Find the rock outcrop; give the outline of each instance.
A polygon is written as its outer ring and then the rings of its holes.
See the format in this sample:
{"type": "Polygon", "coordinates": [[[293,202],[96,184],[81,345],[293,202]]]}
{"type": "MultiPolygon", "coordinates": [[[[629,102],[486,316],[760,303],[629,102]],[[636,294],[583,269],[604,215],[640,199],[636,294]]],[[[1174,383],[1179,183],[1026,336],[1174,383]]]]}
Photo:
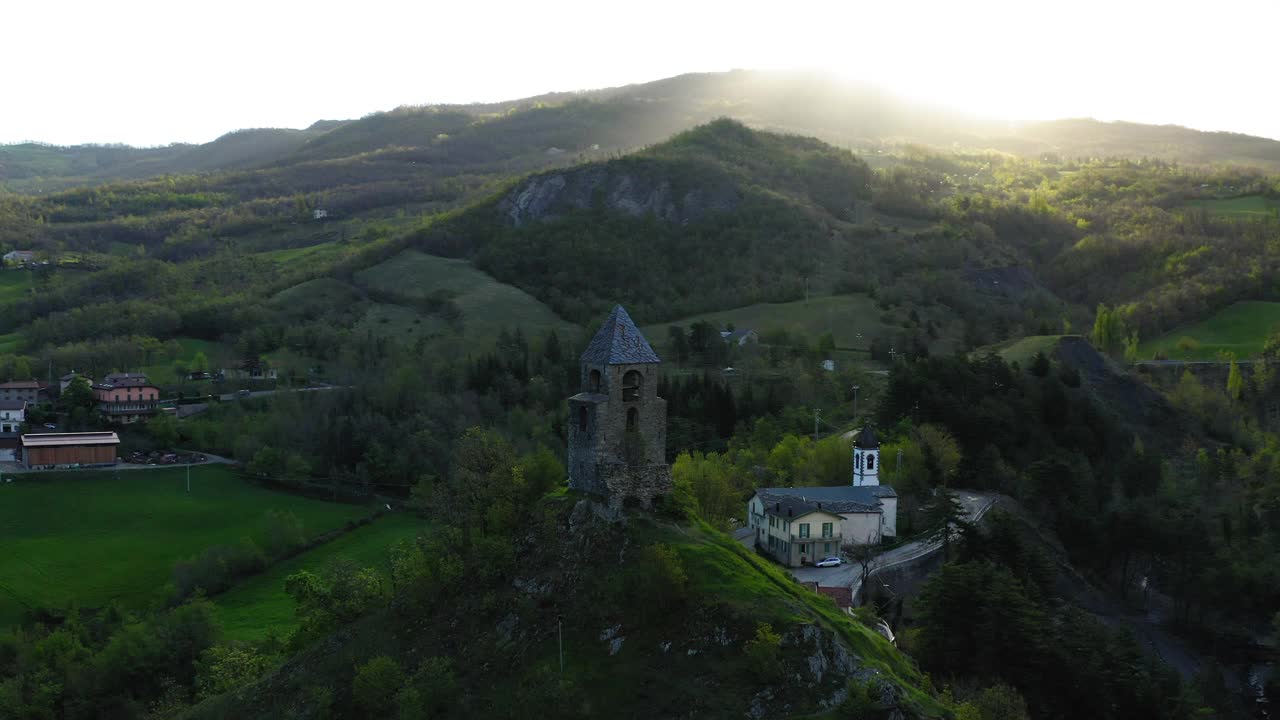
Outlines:
{"type": "Polygon", "coordinates": [[[532,177],[499,201],[498,210],[506,221],[515,226],[556,218],[570,212],[591,209],[602,209],[633,217],[650,216],[666,222],[686,225],[713,213],[730,212],[737,208],[742,199],[737,190],[727,183],[680,189],[661,172],[647,172],[644,163],[629,163],[626,169],[613,165],[596,165],[532,177]]]}

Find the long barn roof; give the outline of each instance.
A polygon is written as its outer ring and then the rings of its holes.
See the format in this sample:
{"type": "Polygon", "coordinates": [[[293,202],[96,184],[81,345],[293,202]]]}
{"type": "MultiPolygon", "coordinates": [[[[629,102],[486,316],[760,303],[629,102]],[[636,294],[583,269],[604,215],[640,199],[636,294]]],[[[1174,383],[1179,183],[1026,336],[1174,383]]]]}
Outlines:
{"type": "Polygon", "coordinates": [[[21,438],[23,447],[63,447],[93,445],[116,445],[120,442],[116,432],[84,432],[82,433],[50,433],[24,434],[21,438]]]}

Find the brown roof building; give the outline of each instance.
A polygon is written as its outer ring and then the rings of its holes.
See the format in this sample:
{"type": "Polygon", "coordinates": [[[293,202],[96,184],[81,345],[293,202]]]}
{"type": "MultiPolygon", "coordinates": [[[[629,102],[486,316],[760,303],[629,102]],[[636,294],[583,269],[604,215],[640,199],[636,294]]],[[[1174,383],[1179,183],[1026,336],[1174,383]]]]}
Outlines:
{"type": "Polygon", "coordinates": [[[80,433],[43,433],[21,435],[25,467],[50,469],[57,468],[107,465],[116,464],[119,439],[115,432],[84,432],[80,433]]]}
{"type": "Polygon", "coordinates": [[[31,380],[12,380],[0,384],[0,400],[23,400],[34,404],[41,389],[41,384],[32,378],[31,380]]]}

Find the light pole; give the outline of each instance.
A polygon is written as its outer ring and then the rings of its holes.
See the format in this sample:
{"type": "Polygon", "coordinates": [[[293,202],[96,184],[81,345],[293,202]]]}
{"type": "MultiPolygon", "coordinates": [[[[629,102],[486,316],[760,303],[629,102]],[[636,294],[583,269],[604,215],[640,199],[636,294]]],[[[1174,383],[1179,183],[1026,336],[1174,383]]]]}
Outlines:
{"type": "Polygon", "coordinates": [[[188,455],[186,466],[186,491],[189,495],[191,487],[191,457],[192,456],[188,455]]]}
{"type": "Polygon", "coordinates": [[[857,394],[860,387],[859,385],[852,385],[853,397],[853,417],[855,424],[858,420],[857,403],[857,394]]]}

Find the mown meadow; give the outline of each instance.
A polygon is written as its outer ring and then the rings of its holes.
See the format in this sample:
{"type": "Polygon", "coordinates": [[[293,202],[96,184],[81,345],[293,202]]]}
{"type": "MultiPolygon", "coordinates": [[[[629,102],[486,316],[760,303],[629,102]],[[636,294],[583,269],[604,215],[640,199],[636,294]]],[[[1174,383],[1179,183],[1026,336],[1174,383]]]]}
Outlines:
{"type": "Polygon", "coordinates": [[[251,484],[226,466],[191,467],[191,489],[186,491],[186,468],[4,475],[0,488],[0,626],[17,622],[28,607],[60,608],[73,604],[95,608],[117,601],[127,608],[143,609],[165,601],[175,562],[197,555],[210,546],[233,543],[258,534],[267,512],[293,513],[310,539],[368,515],[364,507],[309,499],[251,484]]]}

